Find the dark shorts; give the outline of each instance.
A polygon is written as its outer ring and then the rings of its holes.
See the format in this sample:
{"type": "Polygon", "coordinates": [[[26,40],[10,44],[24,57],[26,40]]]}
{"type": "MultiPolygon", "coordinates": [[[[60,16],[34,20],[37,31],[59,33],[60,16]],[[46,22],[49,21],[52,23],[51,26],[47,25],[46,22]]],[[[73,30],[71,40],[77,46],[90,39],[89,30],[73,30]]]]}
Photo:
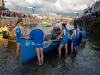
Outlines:
{"type": "Polygon", "coordinates": [[[2,34],[3,35],[3,39],[8,39],[7,31],[3,31],[2,34]]]}

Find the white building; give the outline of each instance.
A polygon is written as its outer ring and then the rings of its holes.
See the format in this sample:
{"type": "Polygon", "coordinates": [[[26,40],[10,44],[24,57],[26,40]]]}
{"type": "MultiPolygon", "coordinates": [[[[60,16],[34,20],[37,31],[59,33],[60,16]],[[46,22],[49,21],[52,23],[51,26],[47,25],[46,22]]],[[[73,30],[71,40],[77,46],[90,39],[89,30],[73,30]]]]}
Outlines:
{"type": "Polygon", "coordinates": [[[41,15],[39,15],[37,16],[38,20],[43,19],[43,16],[41,15]]]}
{"type": "Polygon", "coordinates": [[[4,6],[4,0],[0,0],[0,6],[4,6]]]}
{"type": "Polygon", "coordinates": [[[56,18],[57,14],[55,13],[47,13],[47,18],[50,20],[56,20],[56,18]]]}
{"type": "Polygon", "coordinates": [[[96,0],[95,3],[94,3],[88,7],[89,8],[84,9],[84,13],[90,13],[100,11],[100,0],[96,0]]]}
{"type": "Polygon", "coordinates": [[[91,12],[95,12],[95,4],[96,3],[92,4],[91,11],[91,12]]]}
{"type": "Polygon", "coordinates": [[[95,7],[94,8],[95,12],[98,11],[100,11],[100,0],[99,0],[95,3],[95,7]]]}
{"type": "Polygon", "coordinates": [[[88,8],[84,9],[84,13],[91,13],[91,7],[89,6],[88,8]]]}

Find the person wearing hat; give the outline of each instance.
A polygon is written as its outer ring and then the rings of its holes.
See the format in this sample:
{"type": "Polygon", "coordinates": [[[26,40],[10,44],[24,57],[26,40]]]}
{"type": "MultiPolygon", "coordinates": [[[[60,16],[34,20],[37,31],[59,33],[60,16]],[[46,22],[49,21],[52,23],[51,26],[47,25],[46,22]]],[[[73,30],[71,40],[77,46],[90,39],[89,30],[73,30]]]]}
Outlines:
{"type": "Polygon", "coordinates": [[[78,41],[77,43],[78,39],[77,37],[80,36],[78,34],[77,25],[74,25],[74,29],[72,34],[70,38],[72,40],[71,47],[71,52],[73,52],[73,47],[74,49],[75,50],[76,50],[78,45],[78,41]]]}
{"type": "Polygon", "coordinates": [[[16,34],[16,39],[17,47],[16,54],[16,58],[19,58],[19,52],[21,41],[22,36],[23,37],[27,37],[27,36],[26,32],[23,26],[21,25],[23,24],[22,20],[19,19],[16,26],[12,32],[14,36],[14,30],[16,34]]]}
{"type": "Polygon", "coordinates": [[[30,38],[34,39],[36,52],[37,53],[38,65],[42,65],[43,63],[43,57],[44,59],[43,53],[43,49],[45,36],[42,30],[41,29],[37,29],[35,26],[35,24],[30,24],[30,27],[28,27],[32,30],[31,31],[28,38],[30,38]]]}

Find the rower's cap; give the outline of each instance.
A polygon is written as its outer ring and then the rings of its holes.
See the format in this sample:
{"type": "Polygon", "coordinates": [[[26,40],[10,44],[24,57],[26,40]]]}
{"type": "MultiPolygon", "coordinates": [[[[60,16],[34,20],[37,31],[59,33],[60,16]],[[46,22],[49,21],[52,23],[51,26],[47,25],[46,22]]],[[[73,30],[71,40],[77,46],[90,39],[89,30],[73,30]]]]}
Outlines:
{"type": "Polygon", "coordinates": [[[30,27],[28,28],[32,28],[35,27],[35,24],[30,24],[30,27]]]}

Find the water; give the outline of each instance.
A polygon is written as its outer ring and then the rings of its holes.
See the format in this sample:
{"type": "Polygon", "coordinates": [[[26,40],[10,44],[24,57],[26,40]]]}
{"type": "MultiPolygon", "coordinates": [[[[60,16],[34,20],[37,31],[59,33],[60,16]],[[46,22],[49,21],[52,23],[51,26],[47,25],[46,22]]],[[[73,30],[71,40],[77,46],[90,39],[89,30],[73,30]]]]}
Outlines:
{"type": "MultiPolygon", "coordinates": [[[[20,60],[16,59],[15,60],[16,43],[12,41],[9,42],[9,47],[7,48],[3,48],[1,45],[1,40],[0,43],[0,75],[100,75],[100,39],[99,41],[100,35],[95,34],[93,33],[87,32],[88,34],[88,38],[87,43],[82,45],[78,47],[78,50],[73,52],[73,53],[68,55],[68,56],[64,57],[64,51],[63,54],[61,58],[58,58],[57,53],[57,49],[54,50],[44,54],[44,65],[40,66],[39,66],[36,64],[37,60],[37,58],[34,58],[26,62],[22,63],[20,60]]],[[[41,26],[38,27],[40,28],[45,32],[43,33],[48,34],[50,30],[51,28],[52,30],[52,27],[44,28],[41,26]]],[[[28,27],[25,28],[27,28],[26,30],[28,34],[29,32],[29,31],[28,27]]]]}

